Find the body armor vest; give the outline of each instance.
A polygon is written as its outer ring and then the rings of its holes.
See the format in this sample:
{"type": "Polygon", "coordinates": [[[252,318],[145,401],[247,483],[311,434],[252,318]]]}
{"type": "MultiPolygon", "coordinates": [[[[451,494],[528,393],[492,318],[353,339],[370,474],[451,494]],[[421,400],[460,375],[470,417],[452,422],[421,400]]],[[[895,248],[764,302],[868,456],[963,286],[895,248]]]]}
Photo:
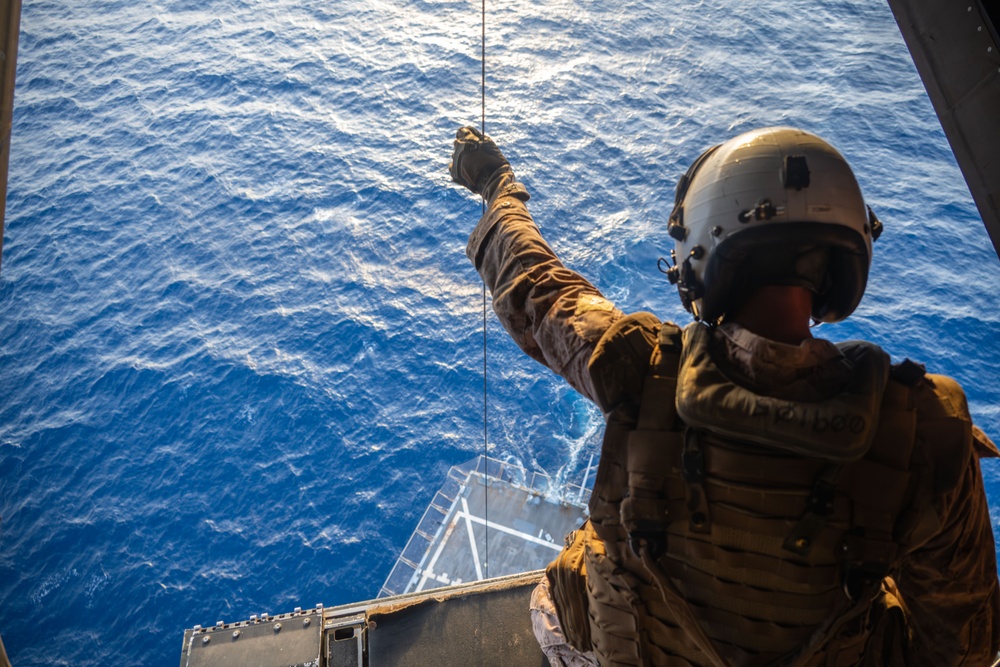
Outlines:
{"type": "MultiPolygon", "coordinates": [[[[913,462],[918,417],[910,384],[890,378],[889,358],[875,345],[854,342],[839,347],[854,370],[849,383],[827,401],[799,402],[756,394],[727,380],[709,354],[710,330],[699,323],[682,330],[642,314],[627,319],[598,346],[590,366],[600,400],[611,407],[591,507],[591,519],[548,571],[563,627],[574,647],[595,652],[602,665],[765,665],[860,664],[872,621],[873,599],[886,600],[887,578],[901,554],[900,536],[919,533],[918,524],[933,524],[934,512],[922,491],[935,487],[931,466],[913,462]],[[627,367],[651,348],[653,352],[639,371],[627,367]],[[628,394],[637,373],[645,373],[638,396],[628,394]]],[[[924,373],[911,363],[905,368],[914,384],[924,373]]]]}

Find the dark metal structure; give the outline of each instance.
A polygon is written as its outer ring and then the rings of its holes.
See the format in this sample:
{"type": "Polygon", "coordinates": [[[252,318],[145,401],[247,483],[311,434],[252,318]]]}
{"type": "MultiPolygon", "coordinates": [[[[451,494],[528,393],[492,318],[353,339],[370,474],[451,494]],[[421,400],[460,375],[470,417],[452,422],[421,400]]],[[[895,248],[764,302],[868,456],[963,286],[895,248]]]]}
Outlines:
{"type": "Polygon", "coordinates": [[[2,262],[3,237],[12,121],[17,52],[20,24],[21,0],[0,0],[0,262],[2,262]]]}
{"type": "Polygon", "coordinates": [[[1000,254],[1000,52],[998,34],[1000,27],[1000,6],[993,0],[887,0],[889,4],[986,227],[996,251],[1000,254]]]}
{"type": "Polygon", "coordinates": [[[530,594],[543,574],[537,571],[327,609],[320,606],[277,616],[253,616],[250,620],[204,628],[199,625],[185,632],[180,667],[377,667],[419,665],[475,665],[483,667],[544,667],[549,664],[540,649],[532,631],[529,612],[530,594]]]}

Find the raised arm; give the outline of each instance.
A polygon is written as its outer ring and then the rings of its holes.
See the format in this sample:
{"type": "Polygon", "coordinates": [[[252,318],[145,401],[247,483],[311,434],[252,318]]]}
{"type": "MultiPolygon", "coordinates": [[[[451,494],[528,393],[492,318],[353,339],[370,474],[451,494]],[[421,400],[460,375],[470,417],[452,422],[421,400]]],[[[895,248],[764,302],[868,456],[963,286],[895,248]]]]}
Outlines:
{"type": "Polygon", "coordinates": [[[454,181],[483,197],[488,203],[486,211],[473,231],[466,252],[492,293],[494,309],[502,324],[522,350],[563,377],[578,391],[592,400],[596,400],[587,365],[598,340],[623,314],[582,276],[564,266],[542,237],[526,206],[529,196],[525,187],[516,181],[513,171],[493,140],[470,127],[458,129],[450,171],[454,181]]]}

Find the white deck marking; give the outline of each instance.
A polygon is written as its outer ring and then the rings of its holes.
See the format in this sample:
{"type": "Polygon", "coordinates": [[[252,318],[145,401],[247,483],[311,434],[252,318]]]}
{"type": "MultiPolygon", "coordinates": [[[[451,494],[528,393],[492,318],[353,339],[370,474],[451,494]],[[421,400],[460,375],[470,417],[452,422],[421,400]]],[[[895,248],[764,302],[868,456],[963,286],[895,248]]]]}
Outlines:
{"type": "Polygon", "coordinates": [[[471,520],[471,515],[466,498],[462,495],[461,499],[462,511],[458,515],[464,517],[469,536],[470,546],[472,551],[473,561],[475,568],[477,580],[481,581],[484,579],[480,563],[479,556],[471,520]]]}
{"type": "Polygon", "coordinates": [[[424,569],[420,581],[416,587],[416,591],[421,591],[428,578],[436,577],[433,572],[434,567],[450,537],[451,533],[453,532],[459,517],[462,513],[458,512],[453,520],[449,524],[430,562],[424,569]]]}
{"type": "Polygon", "coordinates": [[[469,515],[468,519],[479,524],[486,525],[491,529],[495,529],[505,533],[519,537],[526,541],[544,546],[558,552],[562,550],[563,545],[537,538],[532,535],[489,521],[489,522],[475,515],[469,515]]]}
{"type": "MultiPolygon", "coordinates": [[[[453,517],[440,537],[440,541],[430,560],[422,570],[416,569],[421,578],[414,590],[418,592],[423,591],[425,585],[429,579],[442,583],[446,583],[447,573],[438,574],[434,572],[434,568],[452,534],[460,521],[464,520],[469,536],[473,559],[478,580],[484,580],[477,546],[475,542],[472,523],[486,526],[490,529],[499,531],[519,538],[527,542],[540,545],[558,552],[562,550],[562,545],[554,542],[545,540],[530,534],[481,518],[471,512],[464,494],[465,486],[460,489],[458,497],[453,501],[450,509],[455,511],[453,517]],[[459,500],[461,504],[461,509],[456,508],[459,500]]],[[[545,531],[541,528],[540,533],[545,531]]]]}

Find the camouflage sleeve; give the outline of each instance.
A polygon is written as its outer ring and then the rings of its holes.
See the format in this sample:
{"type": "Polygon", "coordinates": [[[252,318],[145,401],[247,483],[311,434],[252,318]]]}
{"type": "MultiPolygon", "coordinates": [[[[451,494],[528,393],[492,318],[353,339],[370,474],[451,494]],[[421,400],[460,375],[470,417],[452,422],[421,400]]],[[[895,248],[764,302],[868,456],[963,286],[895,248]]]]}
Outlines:
{"type": "Polygon", "coordinates": [[[484,188],[490,205],[470,237],[467,252],[492,294],[493,308],[502,324],[522,350],[564,378],[580,393],[596,401],[594,388],[587,369],[589,359],[599,339],[623,314],[582,276],[564,266],[542,237],[525,204],[529,197],[526,189],[508,172],[499,174],[484,188]]]}
{"type": "Polygon", "coordinates": [[[942,492],[934,493],[933,506],[938,519],[935,531],[906,557],[899,575],[899,587],[905,601],[912,634],[911,656],[913,664],[940,667],[948,665],[992,665],[1000,647],[1000,595],[998,591],[997,564],[990,514],[979,463],[980,458],[997,456],[996,447],[982,431],[972,425],[961,389],[953,380],[939,376],[929,376],[946,411],[930,420],[936,427],[926,433],[945,434],[940,425],[947,422],[961,426],[955,440],[962,440],[962,446],[950,447],[951,453],[965,461],[957,480],[942,492]]]}

